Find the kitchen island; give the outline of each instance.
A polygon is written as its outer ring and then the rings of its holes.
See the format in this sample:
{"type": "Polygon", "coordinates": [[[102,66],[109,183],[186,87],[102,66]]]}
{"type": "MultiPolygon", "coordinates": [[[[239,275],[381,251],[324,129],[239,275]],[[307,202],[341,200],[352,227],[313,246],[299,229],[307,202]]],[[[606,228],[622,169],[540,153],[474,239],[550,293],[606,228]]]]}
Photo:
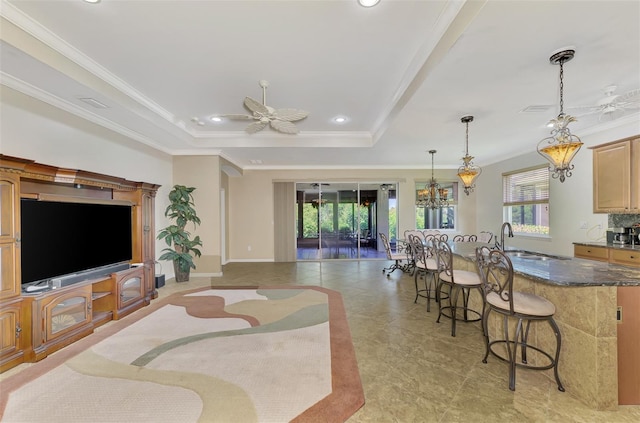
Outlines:
{"type": "MultiPolygon", "coordinates": [[[[618,330],[617,326],[618,288],[622,287],[635,295],[640,294],[640,268],[570,257],[548,256],[544,259],[534,260],[513,255],[512,260],[514,271],[514,289],[542,296],[554,303],[556,307],[555,319],[562,335],[562,345],[559,364],[559,373],[566,392],[598,410],[615,410],[618,406],[618,330]]],[[[450,243],[454,257],[454,268],[475,271],[475,249],[482,243],[450,243]]],[[[530,336],[534,343],[549,351],[554,351],[555,339],[548,324],[532,324],[530,336]]],[[[494,334],[501,329],[501,319],[490,320],[489,333],[494,334]]],[[[471,298],[471,306],[479,311],[482,307],[481,298],[471,298]]],[[[640,333],[636,332],[632,343],[640,343],[640,333]]],[[[554,380],[552,370],[545,371],[550,380],[554,380]]],[[[640,313],[637,309],[627,313],[640,313]]]]}

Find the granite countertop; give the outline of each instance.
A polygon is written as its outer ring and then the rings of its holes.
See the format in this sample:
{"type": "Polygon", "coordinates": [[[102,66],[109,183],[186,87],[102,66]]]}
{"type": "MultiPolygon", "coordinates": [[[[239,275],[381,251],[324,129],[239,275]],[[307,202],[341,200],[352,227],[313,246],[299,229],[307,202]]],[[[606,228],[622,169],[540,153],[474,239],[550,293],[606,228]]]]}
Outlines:
{"type": "Polygon", "coordinates": [[[572,244],[577,245],[590,246],[607,248],[614,249],[628,250],[635,251],[640,251],[640,245],[621,244],[617,244],[602,242],[591,242],[587,241],[585,242],[575,242],[572,244]]]}
{"type": "MultiPolygon", "coordinates": [[[[534,260],[510,256],[515,273],[540,282],[556,285],[576,287],[585,286],[640,286],[640,268],[632,267],[591,260],[555,255],[552,257],[559,257],[545,260],[534,260]]],[[[449,243],[454,254],[468,260],[475,261],[475,248],[482,246],[494,246],[490,244],[467,242],[449,243]]],[[[603,246],[607,246],[607,243],[599,243],[603,246]]],[[[510,250],[518,250],[514,248],[510,250]]]]}

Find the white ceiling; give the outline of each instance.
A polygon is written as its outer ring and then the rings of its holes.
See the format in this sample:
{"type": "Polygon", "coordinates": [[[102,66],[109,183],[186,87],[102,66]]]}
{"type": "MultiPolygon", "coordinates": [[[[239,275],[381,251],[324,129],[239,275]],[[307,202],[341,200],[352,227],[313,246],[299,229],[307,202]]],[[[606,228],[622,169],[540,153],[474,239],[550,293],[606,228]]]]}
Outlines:
{"type": "MultiPolygon", "coordinates": [[[[436,168],[459,166],[464,153],[465,127],[459,118],[470,114],[476,118],[469,126],[469,151],[479,166],[531,151],[550,132],[544,125],[559,112],[559,66],[548,63],[553,51],[573,45],[576,57],[564,66],[565,111],[580,116],[585,110],[572,107],[595,105],[603,96],[604,88],[615,83],[618,95],[640,88],[640,1],[420,1],[382,0],[374,8],[362,8],[355,0],[231,1],[203,1],[105,0],[93,5],[80,0],[52,1],[1,0],[2,38],[0,62],[1,83],[171,154],[220,154],[242,168],[430,168],[429,149],[436,149],[436,168]],[[258,80],[268,80],[267,104],[276,108],[295,108],[310,111],[309,117],[296,123],[301,132],[296,135],[281,134],[268,127],[255,135],[243,132],[248,122],[226,121],[215,125],[209,118],[215,114],[244,114],[243,98],[263,99],[258,80]],[[104,110],[85,104],[80,98],[92,98],[108,106],[104,110]],[[549,106],[539,113],[523,112],[528,106],[549,106]],[[340,114],[349,120],[340,126],[331,120],[340,114]]],[[[615,121],[599,121],[596,113],[580,117],[571,130],[581,137],[634,120],[640,134],[640,114],[636,108],[615,121]]]]}

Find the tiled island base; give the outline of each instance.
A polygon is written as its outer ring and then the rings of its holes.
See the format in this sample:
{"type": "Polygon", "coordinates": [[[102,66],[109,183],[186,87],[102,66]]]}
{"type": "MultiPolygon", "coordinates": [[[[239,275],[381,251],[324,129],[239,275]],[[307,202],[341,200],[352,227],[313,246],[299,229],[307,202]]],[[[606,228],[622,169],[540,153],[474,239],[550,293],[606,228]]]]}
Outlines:
{"type": "MultiPolygon", "coordinates": [[[[555,319],[562,337],[562,343],[558,369],[560,377],[567,394],[575,397],[597,410],[616,410],[618,406],[617,324],[616,318],[617,302],[617,286],[568,286],[547,284],[521,275],[515,274],[514,289],[539,295],[554,303],[556,307],[555,319]]],[[[531,326],[529,337],[530,343],[552,354],[555,350],[556,341],[551,327],[545,322],[534,322],[531,326]]],[[[493,313],[489,323],[489,332],[492,339],[502,338],[502,317],[493,313]]],[[[475,266],[474,262],[455,256],[454,267],[474,271],[475,266]]],[[[479,311],[482,307],[479,296],[471,296],[471,306],[479,311]]],[[[539,364],[542,357],[529,350],[529,363],[539,364]]],[[[543,371],[548,378],[555,383],[553,369],[543,371]]],[[[516,391],[518,373],[532,371],[527,369],[518,369],[516,375],[516,391]]],[[[498,359],[490,356],[489,361],[498,359]]],[[[505,363],[505,377],[508,371],[505,363]]]]}

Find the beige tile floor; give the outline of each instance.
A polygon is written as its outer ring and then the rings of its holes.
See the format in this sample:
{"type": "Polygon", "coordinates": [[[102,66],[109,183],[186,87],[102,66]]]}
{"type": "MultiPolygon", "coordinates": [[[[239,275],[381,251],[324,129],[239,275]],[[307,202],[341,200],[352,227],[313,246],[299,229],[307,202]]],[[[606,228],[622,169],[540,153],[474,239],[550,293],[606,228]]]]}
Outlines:
{"type": "MultiPolygon", "coordinates": [[[[450,337],[450,321],[444,319],[436,324],[436,308],[427,314],[424,298],[414,305],[415,291],[413,277],[396,271],[388,278],[381,273],[388,261],[335,261],[329,262],[269,263],[231,263],[224,266],[222,278],[192,278],[189,282],[179,283],[170,280],[158,291],[161,298],[178,291],[212,285],[228,286],[317,285],[342,292],[366,398],[366,405],[349,419],[349,423],[370,422],[606,422],[640,422],[640,406],[620,406],[617,412],[595,411],[571,396],[570,392],[563,393],[540,372],[522,370],[518,372],[515,392],[508,391],[507,366],[491,356],[487,364],[481,363],[484,347],[479,323],[458,324],[456,338],[450,337]]],[[[24,365],[6,373],[18,372],[24,365]]]]}

